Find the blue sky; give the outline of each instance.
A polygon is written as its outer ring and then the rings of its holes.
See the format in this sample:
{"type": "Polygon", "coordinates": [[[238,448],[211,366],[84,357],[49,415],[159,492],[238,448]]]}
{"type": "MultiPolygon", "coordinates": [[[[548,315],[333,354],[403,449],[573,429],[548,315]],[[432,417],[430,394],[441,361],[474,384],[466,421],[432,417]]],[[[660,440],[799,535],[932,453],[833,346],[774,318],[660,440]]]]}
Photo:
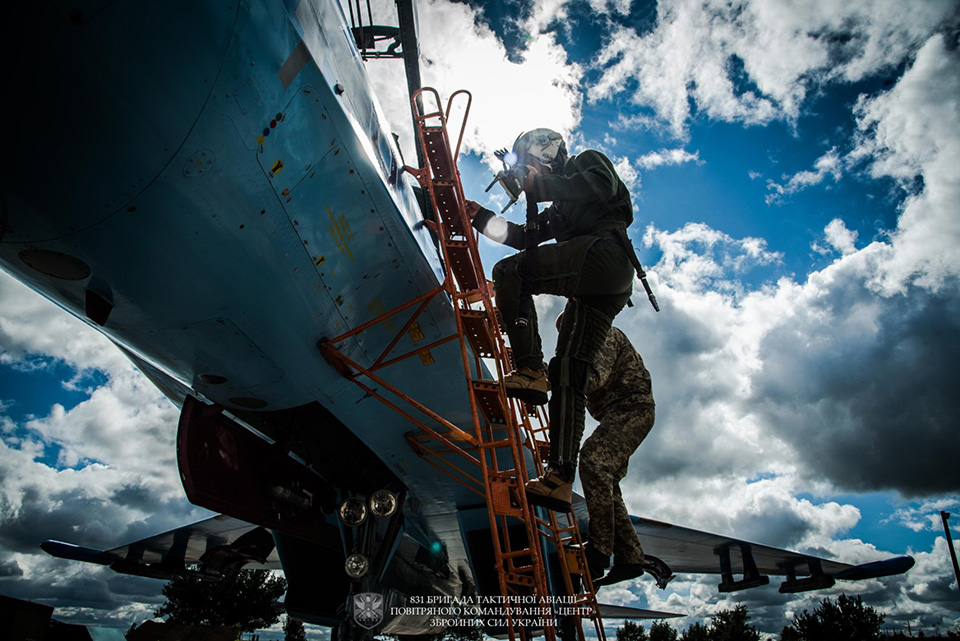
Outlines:
{"type": "MultiPolygon", "coordinates": [[[[857,563],[905,553],[915,555],[918,565],[903,577],[840,585],[828,591],[788,597],[770,587],[721,597],[714,578],[680,577],[663,593],[643,579],[603,590],[601,601],[690,613],[681,627],[744,601],[763,631],[777,634],[793,614],[845,590],[884,612],[891,628],[948,629],[960,624],[960,602],[939,518],[940,509],[954,512],[954,538],[960,538],[960,406],[956,398],[960,327],[960,67],[957,2],[717,2],[538,1],[456,3],[428,0],[419,3],[424,82],[446,95],[467,88],[474,97],[460,168],[468,195],[498,210],[505,201],[500,193],[483,194],[496,164],[491,154],[525,130],[543,125],[563,132],[572,153],[595,147],[610,156],[633,195],[636,220],[630,231],[664,310],[656,315],[640,294],[615,322],[631,336],[653,374],[658,424],[632,460],[623,488],[629,509],[639,515],[857,563]]],[[[103,547],[199,518],[205,513],[184,503],[171,446],[177,412],[106,342],[0,273],[0,501],[1,591],[25,596],[56,594],[64,604],[96,584],[99,597],[68,613],[79,618],[128,622],[157,607],[160,584],[48,560],[29,543],[50,536],[103,547]]],[[[371,78],[409,161],[414,156],[399,67],[382,62],[369,64],[371,78]]],[[[483,242],[486,269],[511,250],[483,242]]],[[[536,302],[543,318],[553,318],[561,302],[543,296],[536,302]]],[[[546,349],[556,338],[543,322],[546,349]]],[[[506,214],[518,221],[520,206],[506,214]]]]}

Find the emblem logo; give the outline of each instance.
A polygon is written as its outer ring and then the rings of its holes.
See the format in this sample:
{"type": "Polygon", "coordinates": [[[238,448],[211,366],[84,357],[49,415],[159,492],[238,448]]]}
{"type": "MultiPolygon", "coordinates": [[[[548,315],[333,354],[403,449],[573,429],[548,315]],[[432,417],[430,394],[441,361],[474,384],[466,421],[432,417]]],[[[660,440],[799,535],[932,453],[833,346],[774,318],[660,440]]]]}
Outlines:
{"type": "Polygon", "coordinates": [[[371,629],[380,623],[383,618],[383,607],[384,601],[382,595],[368,592],[354,595],[353,600],[354,619],[356,623],[366,629],[371,629]]]}

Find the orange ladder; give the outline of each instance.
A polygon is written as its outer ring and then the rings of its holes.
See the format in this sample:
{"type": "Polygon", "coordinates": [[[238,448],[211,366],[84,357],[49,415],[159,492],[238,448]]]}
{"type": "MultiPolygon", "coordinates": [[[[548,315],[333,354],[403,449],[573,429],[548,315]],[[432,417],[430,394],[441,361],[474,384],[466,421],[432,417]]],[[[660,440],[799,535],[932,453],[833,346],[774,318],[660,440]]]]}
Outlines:
{"type": "MultiPolygon", "coordinates": [[[[444,113],[438,92],[424,87],[412,97],[418,137],[428,167],[407,170],[414,174],[429,197],[436,220],[427,222],[440,246],[445,270],[445,281],[437,288],[339,337],[321,343],[325,356],[358,385],[419,427],[406,435],[411,447],[423,460],[483,499],[488,513],[494,557],[510,640],[531,638],[532,632],[523,624],[529,617],[531,600],[544,614],[538,619],[562,622],[564,633],[575,630],[577,641],[585,641],[582,618],[592,619],[599,641],[606,640],[597,602],[582,549],[582,543],[574,512],[561,515],[529,505],[522,485],[543,472],[543,457],[548,449],[548,423],[544,410],[507,397],[499,382],[510,368],[511,354],[503,339],[503,321],[494,305],[484,274],[476,237],[464,210],[466,201],[455,160],[459,153],[471,101],[469,92],[459,91],[450,96],[444,113]],[[435,296],[445,291],[454,304],[457,334],[434,342],[419,351],[454,339],[459,340],[463,370],[467,381],[473,426],[468,431],[448,421],[378,377],[375,371],[401,359],[383,360],[435,296]],[[390,316],[418,305],[417,311],[373,366],[365,369],[341,353],[335,345],[390,316]],[[462,95],[468,98],[455,154],[452,150],[446,124],[455,99],[462,95]],[[556,551],[565,595],[550,590],[544,548],[547,544],[556,551]],[[362,382],[358,372],[436,422],[429,425],[362,382]],[[494,364],[498,380],[478,379],[485,362],[494,364]],[[432,96],[437,109],[423,113],[423,93],[432,96]],[[513,612],[521,607],[525,617],[513,612]]],[[[549,623],[542,628],[547,641],[556,641],[558,629],[549,623]]]]}

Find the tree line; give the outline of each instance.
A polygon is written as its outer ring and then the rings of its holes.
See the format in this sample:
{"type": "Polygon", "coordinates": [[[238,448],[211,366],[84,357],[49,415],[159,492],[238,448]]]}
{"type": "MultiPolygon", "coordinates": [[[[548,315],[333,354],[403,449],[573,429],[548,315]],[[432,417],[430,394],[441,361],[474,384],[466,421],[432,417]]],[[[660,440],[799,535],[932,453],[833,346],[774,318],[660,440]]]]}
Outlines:
{"type": "MultiPolygon", "coordinates": [[[[960,639],[960,626],[942,636],[927,636],[921,631],[917,637],[902,632],[886,633],[882,631],[884,615],[872,607],[864,605],[859,595],[855,598],[842,594],[836,600],[824,598],[812,613],[805,610],[793,617],[792,622],[783,628],[779,641],[882,641],[888,639],[901,639],[922,638],[932,641],[936,639],[960,639]]],[[[731,609],[718,611],[709,624],[694,623],[682,633],[663,620],[653,622],[648,633],[643,625],[628,621],[616,631],[616,641],[760,641],[761,633],[749,623],[750,617],[747,606],[740,604],[731,609]]]]}
{"type": "MultiPolygon", "coordinates": [[[[167,601],[153,614],[170,622],[202,626],[233,626],[244,632],[268,628],[280,620],[283,610],[279,600],[286,590],[286,580],[265,570],[243,570],[215,582],[188,576],[175,579],[167,583],[162,591],[167,601]]],[[[917,637],[902,632],[882,633],[884,615],[873,608],[863,604],[861,598],[842,594],[836,599],[823,599],[813,612],[802,610],[782,631],[779,641],[867,641],[916,638],[960,640],[960,626],[942,636],[927,636],[921,631],[917,637]]],[[[649,627],[627,620],[616,632],[616,641],[760,641],[762,635],[751,623],[747,605],[740,604],[731,609],[718,611],[707,625],[697,621],[681,632],[663,620],[653,621],[649,627]]],[[[462,628],[452,628],[435,637],[434,641],[482,641],[483,635],[479,628],[466,625],[462,628]]],[[[284,627],[286,641],[306,641],[304,624],[287,616],[284,627]]]]}

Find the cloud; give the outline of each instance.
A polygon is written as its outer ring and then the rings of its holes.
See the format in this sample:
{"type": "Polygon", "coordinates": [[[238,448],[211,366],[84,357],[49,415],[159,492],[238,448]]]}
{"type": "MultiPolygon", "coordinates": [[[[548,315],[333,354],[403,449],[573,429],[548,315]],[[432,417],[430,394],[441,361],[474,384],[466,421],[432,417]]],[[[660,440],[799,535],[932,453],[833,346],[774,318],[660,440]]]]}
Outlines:
{"type": "Polygon", "coordinates": [[[641,188],[641,175],[632,165],[627,157],[612,159],[614,163],[614,168],[627,188],[633,193],[638,193],[641,188]]]}
{"type": "Polygon", "coordinates": [[[103,335],[89,330],[87,324],[64,312],[0,270],[0,297],[5,303],[0,320],[0,363],[24,371],[47,368],[51,357],[75,366],[80,370],[87,368],[95,368],[110,372],[129,369],[129,363],[103,335]]]}
{"type": "MultiPolygon", "coordinates": [[[[844,255],[850,254],[856,251],[856,242],[858,235],[857,231],[848,229],[843,221],[839,219],[834,219],[824,228],[825,240],[830,248],[844,255]]],[[[819,246],[815,246],[814,250],[820,250],[819,246]]],[[[826,254],[826,249],[821,251],[826,254]]]]}
{"type": "Polygon", "coordinates": [[[839,267],[796,292],[801,304],[793,307],[791,316],[765,334],[759,346],[763,365],[755,378],[755,399],[760,412],[773,433],[793,444],[799,456],[812,475],[823,475],[840,487],[858,491],[893,489],[910,496],[960,491],[960,473],[953,471],[960,448],[949,434],[958,417],[955,404],[949,401],[958,382],[952,363],[960,354],[960,345],[946,338],[959,330],[955,286],[934,294],[919,289],[909,295],[880,299],[865,285],[863,274],[852,274],[839,267]]]}
{"type": "MultiPolygon", "coordinates": [[[[570,61],[553,34],[533,32],[526,47],[520,54],[521,63],[511,62],[503,45],[491,29],[481,23],[470,5],[436,0],[427,0],[419,5],[420,42],[423,85],[437,88],[446,109],[446,101],[456,90],[469,89],[473,98],[463,142],[462,152],[475,152],[492,166],[500,167],[492,152],[500,147],[510,147],[521,132],[539,127],[547,127],[560,132],[567,138],[568,146],[574,141],[581,114],[582,95],[579,91],[584,69],[570,61]],[[463,69],[470,69],[469,77],[465,77],[463,69]]],[[[414,162],[414,149],[406,83],[397,81],[403,65],[398,61],[383,61],[366,65],[377,95],[394,130],[399,134],[408,165],[414,162]]],[[[459,133],[466,100],[454,104],[449,126],[454,142],[459,133]]],[[[393,16],[393,3],[389,2],[378,15],[393,16]]],[[[535,25],[543,14],[535,11],[528,24],[535,25]]]]}
{"type": "MultiPolygon", "coordinates": [[[[601,589],[598,596],[602,602],[686,613],[685,617],[669,620],[670,625],[682,631],[697,621],[712,618],[718,611],[732,608],[741,603],[748,607],[752,625],[762,632],[777,638],[783,627],[804,610],[814,611],[824,599],[836,600],[842,593],[861,596],[864,604],[874,608],[885,615],[886,629],[906,629],[908,621],[915,632],[922,630],[929,634],[938,626],[944,632],[957,626],[955,588],[951,584],[953,573],[948,563],[944,563],[947,553],[944,537],[938,537],[928,550],[912,551],[918,563],[907,574],[865,581],[838,581],[834,588],[790,595],[778,593],[780,577],[772,576],[769,585],[727,595],[716,593],[719,576],[696,579],[686,575],[678,575],[663,592],[647,577],[601,589]]],[[[889,555],[855,539],[843,539],[832,544],[831,550],[819,551],[856,562],[889,555]]]]}
{"type": "Polygon", "coordinates": [[[646,247],[656,246],[663,254],[657,265],[658,272],[680,291],[704,293],[710,290],[743,291],[741,284],[737,279],[755,266],[776,264],[782,257],[779,253],[769,251],[765,240],[758,238],[735,239],[702,223],[689,223],[675,232],[660,231],[651,226],[647,228],[642,241],[646,247]]]}
{"type": "Polygon", "coordinates": [[[956,204],[960,195],[960,139],[957,135],[960,119],[960,53],[940,35],[928,39],[919,51],[913,64],[891,91],[872,98],[862,98],[856,110],[860,135],[859,144],[851,155],[866,160],[874,177],[890,177],[899,181],[908,194],[891,240],[896,253],[872,283],[885,293],[903,290],[905,284],[911,281],[924,288],[935,288],[950,278],[955,278],[960,270],[960,218],[956,214],[956,204]]]}
{"type": "Polygon", "coordinates": [[[697,113],[716,120],[761,125],[780,120],[795,124],[807,94],[819,84],[832,81],[852,82],[883,69],[893,69],[934,32],[956,18],[956,7],[949,3],[924,3],[920,6],[893,2],[812,3],[801,5],[782,1],[742,2],[676,0],[658,3],[658,23],[654,31],[642,34],[623,26],[613,27],[596,61],[601,76],[590,92],[593,101],[625,94],[637,105],[652,108],[674,137],[684,139],[693,104],[697,113]]]}
{"type": "Polygon", "coordinates": [[[787,182],[781,185],[768,178],[767,186],[771,193],[766,198],[767,205],[783,203],[785,197],[796,193],[811,186],[818,185],[822,183],[827,176],[832,177],[835,182],[840,180],[843,172],[842,160],[835,146],[815,161],[813,171],[807,170],[799,172],[791,176],[785,175],[781,178],[787,182]]]}
{"type": "MultiPolygon", "coordinates": [[[[902,525],[916,532],[925,531],[931,531],[938,532],[943,530],[943,524],[940,511],[956,511],[960,504],[960,498],[954,497],[944,497],[936,500],[924,502],[917,506],[908,506],[897,509],[890,518],[890,522],[902,525]]],[[[955,520],[951,530],[957,530],[955,520]]]]}
{"type": "MultiPolygon", "coordinates": [[[[899,176],[912,190],[903,203],[897,227],[885,241],[878,240],[858,249],[855,236],[839,218],[824,228],[825,242],[840,254],[832,264],[798,282],[787,277],[756,289],[742,280],[754,268],[776,264],[780,257],[759,239],[736,239],[702,224],[689,224],[674,232],[648,227],[642,244],[661,253],[659,261],[648,270],[665,313],[640,323],[621,316],[652,370],[658,401],[658,425],[649,439],[659,455],[649,463],[654,478],[712,475],[728,470],[742,480],[764,473],[804,475],[806,485],[824,481],[846,491],[893,490],[912,497],[960,492],[960,474],[953,472],[960,448],[948,434],[960,417],[951,398],[958,381],[952,364],[960,355],[957,299],[960,237],[954,203],[960,201],[960,182],[954,169],[960,156],[958,101],[958,57],[937,35],[926,43],[894,89],[860,103],[861,133],[858,145],[876,158],[869,168],[877,176],[899,176]],[[705,462],[692,463],[688,456],[690,442],[696,442],[705,462]]],[[[820,166],[825,177],[835,165],[833,151],[820,166]]]]}
{"type": "Polygon", "coordinates": [[[850,233],[836,221],[826,228],[828,238],[845,256],[811,278],[797,293],[804,302],[785,324],[769,332],[764,339],[764,365],[762,389],[770,419],[780,435],[795,442],[810,468],[844,486],[858,490],[892,488],[910,496],[960,491],[960,474],[951,471],[960,450],[949,434],[958,417],[956,405],[949,400],[958,380],[951,363],[960,355],[956,337],[960,231],[955,205],[960,195],[960,181],[955,170],[960,157],[960,103],[960,57],[935,35],[918,52],[915,62],[893,89],[872,99],[862,99],[858,108],[862,135],[857,152],[873,159],[869,170],[876,176],[898,178],[909,192],[889,242],[875,242],[855,252],[850,233]]]}
{"type": "Polygon", "coordinates": [[[68,602],[81,607],[56,610],[59,618],[88,623],[128,625],[149,618],[160,600],[161,581],[122,576],[102,567],[56,559],[39,550],[40,541],[56,538],[105,550],[170,529],[210,514],[186,502],[174,458],[178,409],[158,392],[106,338],[6,275],[0,272],[0,361],[4,367],[47,369],[56,361],[73,369],[73,383],[96,371],[105,382],[93,389],[73,384],[86,398],[69,409],[55,403],[47,414],[13,420],[9,402],[0,403],[0,544],[7,558],[0,567],[0,593],[59,605],[68,602]]]}
{"type": "MultiPolygon", "coordinates": [[[[42,445],[31,437],[14,444],[0,442],[0,547],[7,560],[0,568],[0,592],[20,598],[54,604],[60,619],[126,627],[147,618],[161,601],[162,583],[154,580],[118,575],[108,568],[49,557],[39,549],[39,543],[46,539],[62,540],[102,549],[108,549],[197,520],[209,513],[188,504],[178,485],[168,486],[167,472],[158,478],[121,459],[111,460],[111,464],[90,463],[74,469],[58,469],[41,462],[42,445]],[[82,607],[84,612],[61,608],[65,604],[82,607]]],[[[126,440],[157,452],[160,446],[141,436],[137,424],[131,424],[126,440]]],[[[164,452],[172,451],[173,443],[163,443],[164,452]]],[[[175,473],[176,467],[170,462],[168,471],[175,473]]]]}
{"type": "Polygon", "coordinates": [[[644,169],[652,169],[663,166],[672,165],[679,165],[689,162],[693,162],[697,164],[702,164],[699,158],[699,151],[691,153],[681,148],[673,149],[662,149],[658,151],[648,153],[638,159],[637,164],[644,169]]]}

